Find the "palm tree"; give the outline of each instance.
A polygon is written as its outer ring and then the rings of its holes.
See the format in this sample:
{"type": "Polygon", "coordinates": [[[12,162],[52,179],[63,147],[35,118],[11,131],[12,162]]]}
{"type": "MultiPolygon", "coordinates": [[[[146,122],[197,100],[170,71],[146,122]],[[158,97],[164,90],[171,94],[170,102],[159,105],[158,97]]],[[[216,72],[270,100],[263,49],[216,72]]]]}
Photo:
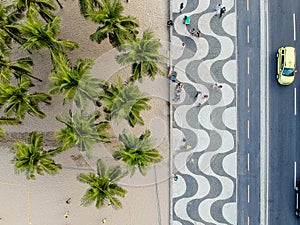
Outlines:
{"type": "Polygon", "coordinates": [[[13,4],[18,10],[18,11],[23,13],[24,12],[28,15],[31,11],[35,11],[36,12],[47,22],[51,21],[55,17],[53,13],[55,11],[55,7],[56,8],[53,0],[14,0],[13,4]]]}
{"type": "Polygon", "coordinates": [[[17,26],[21,31],[23,35],[27,38],[25,42],[20,46],[27,50],[38,50],[44,48],[49,48],[53,52],[58,53],[56,52],[61,52],[67,50],[72,50],[78,47],[77,43],[67,40],[57,39],[60,29],[60,18],[57,16],[51,21],[44,25],[40,23],[34,19],[35,15],[33,12],[33,14],[29,14],[26,20],[24,25],[17,26]]]}
{"type": "Polygon", "coordinates": [[[117,58],[118,62],[124,65],[127,64],[132,64],[132,72],[133,74],[130,80],[134,81],[140,79],[144,76],[148,76],[153,79],[157,73],[164,75],[164,73],[159,67],[157,63],[166,58],[158,53],[158,50],[161,45],[160,40],[153,38],[153,32],[148,29],[143,34],[143,38],[137,38],[133,40],[129,40],[125,41],[125,43],[120,46],[121,51],[126,52],[121,55],[118,55],[117,58]]]}
{"type": "Polygon", "coordinates": [[[152,107],[146,103],[151,99],[140,92],[139,88],[132,83],[129,83],[125,85],[123,84],[119,76],[115,85],[111,84],[111,86],[103,89],[103,92],[99,95],[100,100],[104,103],[105,107],[104,111],[107,113],[107,119],[111,121],[111,118],[125,118],[129,123],[133,128],[137,123],[143,124],[145,123],[139,113],[143,110],[148,110],[152,107]]]}
{"type": "Polygon", "coordinates": [[[126,134],[124,133],[119,135],[119,140],[124,144],[118,148],[120,149],[113,151],[113,157],[117,160],[122,160],[126,165],[132,177],[137,167],[141,174],[145,176],[148,168],[150,166],[154,163],[160,162],[163,158],[155,148],[154,149],[153,141],[149,138],[151,134],[150,130],[146,130],[144,134],[142,134],[139,138],[131,134],[126,134]]]}
{"type": "Polygon", "coordinates": [[[82,173],[77,176],[77,178],[80,182],[88,184],[90,187],[86,191],[84,195],[81,200],[81,204],[84,206],[90,206],[94,201],[97,209],[104,207],[106,205],[111,205],[115,209],[123,208],[121,203],[117,197],[123,197],[126,195],[127,191],[121,187],[116,183],[118,181],[126,175],[119,166],[115,167],[109,167],[105,165],[103,161],[100,158],[97,162],[97,173],[92,173],[92,172],[85,174],[82,173]]]}
{"type": "Polygon", "coordinates": [[[65,54],[61,53],[58,54],[52,53],[54,68],[50,76],[50,87],[49,94],[55,94],[59,93],[63,95],[64,100],[75,100],[76,106],[81,109],[85,108],[87,104],[87,99],[95,102],[99,94],[99,91],[102,83],[96,78],[94,78],[90,75],[89,70],[93,64],[93,60],[89,59],[81,59],[77,60],[76,64],[73,66],[71,61],[67,57],[65,54]]]}
{"type": "Polygon", "coordinates": [[[22,35],[19,29],[15,26],[17,22],[21,19],[22,19],[23,15],[21,12],[16,11],[14,6],[12,5],[5,5],[1,0],[0,5],[0,50],[1,52],[5,51],[7,47],[11,48],[12,39],[18,43],[21,44],[26,40],[22,37],[22,35]]]}
{"type": "Polygon", "coordinates": [[[86,151],[87,156],[90,157],[92,148],[95,143],[100,142],[110,142],[109,135],[106,131],[109,127],[109,123],[107,121],[97,122],[96,121],[100,116],[100,112],[96,112],[93,114],[87,115],[82,112],[76,112],[73,116],[71,111],[69,111],[69,118],[65,119],[59,116],[55,118],[60,122],[66,125],[66,128],[63,128],[57,132],[56,132],[55,136],[61,147],[63,151],[74,146],[78,147],[80,151],[86,151]]]}
{"type": "Polygon", "coordinates": [[[44,118],[46,116],[39,108],[38,103],[43,102],[49,105],[52,97],[45,93],[32,93],[34,94],[29,93],[29,89],[34,86],[28,78],[21,76],[18,80],[17,87],[10,83],[0,83],[0,106],[7,105],[4,111],[8,117],[14,116],[18,119],[23,119],[26,113],[31,114],[29,115],[34,115],[40,118],[44,118]]]}
{"type": "Polygon", "coordinates": [[[15,142],[12,148],[12,151],[15,155],[13,160],[15,171],[16,173],[20,173],[25,172],[27,179],[35,179],[35,174],[44,175],[44,171],[48,174],[53,175],[57,174],[60,169],[62,168],[61,164],[56,164],[52,157],[59,153],[61,151],[58,149],[47,151],[43,149],[43,134],[35,132],[29,134],[28,143],[22,142],[24,141],[19,141],[15,142]]]}
{"type": "Polygon", "coordinates": [[[97,10],[101,9],[101,6],[98,0],[79,0],[80,11],[83,16],[86,17],[87,17],[87,13],[92,10],[97,10]]]}
{"type": "Polygon", "coordinates": [[[10,60],[8,56],[8,53],[4,51],[5,52],[0,53],[0,80],[3,82],[9,82],[12,74],[15,78],[19,78],[21,76],[27,76],[34,79],[39,81],[42,82],[42,80],[36,77],[32,76],[33,70],[32,65],[33,67],[33,62],[31,58],[27,57],[22,58],[15,60],[10,60]]]}
{"type": "MultiPolygon", "coordinates": [[[[0,125],[17,125],[21,123],[21,121],[15,118],[0,117],[0,125]]],[[[3,128],[0,128],[0,139],[5,139],[5,132],[3,128]]]]}
{"type": "MultiPolygon", "coordinates": [[[[124,40],[129,39],[135,38],[138,32],[136,28],[139,26],[136,18],[129,16],[125,16],[121,15],[124,9],[122,5],[119,0],[101,0],[99,7],[93,8],[85,5],[91,5],[82,3],[81,8],[81,12],[82,10],[84,16],[89,19],[96,23],[100,24],[96,32],[90,35],[91,40],[95,41],[100,44],[104,39],[109,38],[110,43],[115,47],[120,46],[124,40]]],[[[83,2],[87,1],[80,1],[83,2]]]]}

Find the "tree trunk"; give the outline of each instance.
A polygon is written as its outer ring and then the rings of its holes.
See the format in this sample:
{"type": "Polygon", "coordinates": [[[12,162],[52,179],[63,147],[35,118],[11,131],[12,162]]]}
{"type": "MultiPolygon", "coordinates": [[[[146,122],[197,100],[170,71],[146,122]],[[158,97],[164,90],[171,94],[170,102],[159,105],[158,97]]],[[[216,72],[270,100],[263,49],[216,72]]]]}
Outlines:
{"type": "Polygon", "coordinates": [[[56,1],[60,7],[62,10],[63,8],[63,7],[59,1],[60,0],[56,0],[56,1]]]}
{"type": "Polygon", "coordinates": [[[40,82],[44,82],[42,80],[36,77],[31,75],[26,75],[40,82]]]}

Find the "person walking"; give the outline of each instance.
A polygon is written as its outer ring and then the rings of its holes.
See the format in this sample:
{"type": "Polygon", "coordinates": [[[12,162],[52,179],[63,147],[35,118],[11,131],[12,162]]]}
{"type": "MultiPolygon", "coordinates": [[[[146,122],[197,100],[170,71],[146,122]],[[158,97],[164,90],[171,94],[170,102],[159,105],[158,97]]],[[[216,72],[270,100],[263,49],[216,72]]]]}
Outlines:
{"type": "Polygon", "coordinates": [[[168,20],[167,22],[167,26],[173,26],[174,24],[172,20],[168,20]]]}
{"type": "Polygon", "coordinates": [[[221,14],[220,13],[221,8],[221,4],[217,4],[215,8],[216,14],[217,15],[221,14]]]}
{"type": "Polygon", "coordinates": [[[196,32],[198,39],[201,35],[201,34],[200,30],[198,30],[197,33],[196,32]]]}
{"type": "Polygon", "coordinates": [[[201,91],[197,91],[196,96],[195,94],[195,98],[196,100],[198,96],[202,94],[201,91]]]}
{"type": "Polygon", "coordinates": [[[184,6],[182,2],[180,5],[180,13],[182,13],[182,10],[184,6]]]}
{"type": "Polygon", "coordinates": [[[178,175],[177,174],[173,174],[173,178],[175,182],[176,181],[178,180],[178,175]]]}
{"type": "Polygon", "coordinates": [[[220,11],[220,17],[219,15],[220,19],[222,15],[226,12],[226,8],[224,7],[222,7],[220,11]]]}
{"type": "Polygon", "coordinates": [[[177,92],[181,92],[183,89],[183,84],[180,82],[178,82],[175,89],[177,92]]]}
{"type": "Polygon", "coordinates": [[[190,31],[191,35],[194,35],[195,33],[195,28],[192,28],[190,31]]]}
{"type": "Polygon", "coordinates": [[[220,84],[215,83],[213,86],[213,88],[218,90],[222,89],[223,86],[220,84]]]}
{"type": "Polygon", "coordinates": [[[70,204],[71,202],[71,198],[69,198],[66,200],[66,204],[70,204]]]}
{"type": "Polygon", "coordinates": [[[65,218],[68,218],[69,216],[69,211],[66,211],[64,215],[65,218]]]}

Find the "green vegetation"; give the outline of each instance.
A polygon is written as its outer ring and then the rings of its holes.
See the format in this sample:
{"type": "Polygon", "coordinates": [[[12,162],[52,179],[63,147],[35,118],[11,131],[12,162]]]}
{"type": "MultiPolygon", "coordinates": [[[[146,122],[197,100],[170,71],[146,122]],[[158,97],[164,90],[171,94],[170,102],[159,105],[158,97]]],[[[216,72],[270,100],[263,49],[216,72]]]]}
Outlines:
{"type": "Polygon", "coordinates": [[[99,91],[102,84],[98,79],[94,78],[89,74],[89,70],[93,64],[93,60],[89,59],[81,59],[77,60],[76,64],[73,66],[71,61],[67,57],[65,54],[61,53],[56,54],[52,52],[52,56],[54,68],[50,76],[50,87],[49,94],[55,94],[60,93],[64,98],[64,100],[74,100],[78,108],[81,109],[85,108],[87,106],[88,100],[95,102],[99,94],[99,91]]]}
{"type": "Polygon", "coordinates": [[[16,41],[17,43],[22,44],[24,40],[24,39],[21,35],[21,33],[15,25],[23,16],[23,14],[15,9],[12,5],[4,5],[1,0],[0,5],[0,51],[2,52],[6,50],[6,48],[12,49],[11,48],[12,40],[16,41]]]}
{"type": "Polygon", "coordinates": [[[57,120],[65,124],[67,127],[60,130],[55,135],[60,144],[62,149],[65,150],[74,146],[77,146],[80,151],[86,151],[88,157],[91,155],[91,150],[94,144],[98,142],[109,142],[109,134],[105,131],[109,128],[109,124],[107,121],[97,122],[96,121],[100,116],[100,112],[96,112],[93,114],[87,115],[82,112],[77,112],[73,115],[70,109],[69,114],[69,118],[65,119],[59,116],[56,117],[57,120]]]}
{"type": "Polygon", "coordinates": [[[30,13],[27,18],[24,24],[14,26],[20,30],[22,34],[27,40],[20,46],[23,48],[30,51],[35,50],[46,48],[50,49],[53,53],[61,52],[67,50],[73,50],[79,47],[77,43],[71,41],[59,39],[57,37],[59,33],[60,29],[60,19],[57,15],[52,21],[50,21],[44,25],[36,20],[35,14],[30,13]]]}
{"type": "Polygon", "coordinates": [[[1,82],[8,83],[10,82],[12,75],[16,78],[21,78],[21,76],[27,76],[28,78],[32,78],[36,79],[36,78],[32,76],[33,70],[32,65],[33,67],[33,62],[31,58],[27,57],[26,57],[11,61],[9,58],[8,52],[3,51],[0,55],[0,78],[1,82]]]}
{"type": "MultiPolygon", "coordinates": [[[[61,19],[55,13],[55,0],[14,0],[12,4],[7,4],[0,0],[0,108],[1,114],[0,125],[19,125],[29,115],[42,120],[46,115],[40,108],[40,104],[51,105],[51,95],[62,95],[66,113],[69,110],[69,115],[65,117],[59,115],[55,118],[65,126],[54,133],[58,144],[50,150],[44,150],[43,134],[34,131],[30,133],[27,142],[20,140],[16,141],[11,148],[14,157],[12,161],[16,174],[25,173],[27,179],[35,179],[36,175],[56,175],[63,166],[54,162],[53,157],[73,147],[83,152],[89,157],[98,142],[109,143],[112,138],[109,134],[110,124],[112,120],[126,119],[133,128],[137,124],[144,125],[144,121],[141,115],[141,111],[152,109],[148,103],[151,98],[139,90],[134,81],[144,77],[154,79],[157,73],[163,74],[157,63],[165,58],[157,52],[161,45],[159,39],[154,39],[153,34],[149,29],[145,31],[142,38],[137,38],[138,32],[138,22],[136,18],[123,15],[123,7],[120,0],[79,0],[81,14],[87,19],[99,25],[98,29],[90,35],[90,39],[99,43],[108,38],[111,45],[124,52],[118,57],[118,61],[124,65],[132,64],[132,73],[129,81],[124,81],[118,76],[117,81],[111,83],[97,79],[90,74],[90,70],[94,62],[90,59],[77,59],[74,64],[68,56],[79,45],[75,42],[59,38],[61,19]],[[48,91],[40,92],[47,84],[34,70],[34,61],[31,56],[44,49],[48,49],[53,70],[48,75],[49,80],[48,91]],[[73,101],[77,106],[71,110],[65,102],[73,101]],[[16,49],[24,56],[14,58],[16,49]],[[97,107],[96,111],[91,112],[87,110],[89,106],[97,107]],[[33,80],[41,82],[42,86],[35,86],[33,80]],[[100,112],[104,114],[102,118],[100,112]]],[[[116,183],[130,172],[132,176],[137,168],[141,174],[145,175],[150,166],[161,161],[162,157],[154,146],[148,130],[139,137],[124,133],[119,136],[120,145],[113,153],[114,160],[122,160],[129,170],[124,172],[118,167],[106,166],[100,158],[97,162],[97,172],[77,175],[78,180],[91,186],[82,198],[82,206],[88,206],[95,202],[97,209],[110,204],[115,210],[123,207],[118,197],[125,197],[126,191],[116,183]]],[[[0,126],[0,139],[5,139],[5,131],[0,126]]],[[[61,4],[56,0],[61,9],[61,4]]]]}
{"type": "Polygon", "coordinates": [[[80,1],[81,5],[81,11],[83,16],[100,25],[94,33],[90,35],[91,40],[101,43],[104,39],[109,38],[110,43],[115,47],[119,46],[127,39],[131,39],[135,38],[138,33],[137,28],[139,26],[136,18],[129,16],[123,16],[122,13],[124,9],[120,1],[118,0],[107,0],[95,1],[88,0],[86,1],[80,1]],[[97,7],[92,7],[96,5],[97,7]]]}
{"type": "Polygon", "coordinates": [[[82,173],[78,175],[77,179],[81,182],[90,185],[90,187],[85,193],[81,200],[83,206],[88,206],[95,202],[95,205],[98,209],[107,205],[111,205],[115,209],[123,208],[121,203],[117,197],[124,197],[127,192],[126,190],[119,186],[115,183],[128,174],[122,171],[119,166],[115,167],[110,167],[105,165],[100,158],[97,162],[97,173],[90,173],[84,174],[82,173]]]}
{"type": "Polygon", "coordinates": [[[34,94],[29,93],[30,88],[34,86],[31,81],[27,77],[21,76],[18,80],[18,85],[16,86],[10,83],[0,83],[0,107],[5,106],[4,113],[9,117],[14,116],[18,119],[24,119],[26,113],[31,114],[29,115],[34,115],[40,118],[44,118],[46,115],[39,109],[38,104],[42,102],[50,104],[51,98],[49,94],[43,93],[32,93],[34,94]]]}
{"type": "Polygon", "coordinates": [[[135,81],[141,79],[145,76],[149,76],[152,79],[154,79],[157,73],[164,75],[164,73],[159,67],[157,63],[167,58],[158,53],[158,50],[161,45],[159,39],[153,39],[153,32],[148,29],[143,34],[143,38],[138,38],[131,40],[126,40],[120,47],[121,51],[126,52],[117,56],[118,62],[124,65],[127,64],[132,64],[132,75],[130,79],[131,81],[135,81]]]}
{"type": "MultiPolygon", "coordinates": [[[[16,125],[21,124],[21,121],[15,118],[1,117],[0,118],[0,125],[16,125]]],[[[0,139],[5,139],[5,132],[3,128],[0,128],[0,139]]]]}
{"type": "Polygon", "coordinates": [[[154,163],[160,162],[163,158],[159,153],[154,147],[153,140],[150,139],[151,132],[147,129],[144,134],[143,133],[140,137],[136,137],[131,134],[126,134],[124,133],[119,135],[119,140],[124,144],[118,148],[120,149],[114,151],[113,156],[116,160],[122,160],[128,168],[128,169],[132,177],[137,167],[141,174],[145,176],[148,168],[154,163]]]}
{"type": "Polygon", "coordinates": [[[145,123],[140,115],[141,110],[148,110],[152,107],[146,103],[151,99],[140,92],[139,88],[132,83],[127,84],[123,84],[121,79],[119,76],[115,85],[113,84],[109,87],[104,88],[102,94],[101,92],[99,96],[101,101],[104,103],[105,107],[104,111],[107,113],[107,119],[110,120],[113,118],[118,119],[123,118],[127,119],[129,123],[133,128],[137,122],[143,125],[145,123]]]}
{"type": "Polygon", "coordinates": [[[47,151],[43,149],[43,135],[36,132],[32,132],[29,136],[28,143],[22,142],[24,141],[19,141],[15,142],[12,148],[12,151],[15,155],[13,160],[15,171],[16,173],[20,173],[24,172],[27,179],[35,179],[35,173],[40,175],[44,175],[44,172],[51,175],[57,174],[60,169],[62,168],[61,164],[56,164],[52,157],[59,153],[61,150],[57,149],[47,151]]]}
{"type": "Polygon", "coordinates": [[[34,11],[38,13],[46,22],[53,20],[54,16],[55,5],[53,1],[54,0],[16,0],[14,1],[14,5],[20,13],[25,13],[27,17],[28,16],[30,15],[30,12],[34,11]]]}

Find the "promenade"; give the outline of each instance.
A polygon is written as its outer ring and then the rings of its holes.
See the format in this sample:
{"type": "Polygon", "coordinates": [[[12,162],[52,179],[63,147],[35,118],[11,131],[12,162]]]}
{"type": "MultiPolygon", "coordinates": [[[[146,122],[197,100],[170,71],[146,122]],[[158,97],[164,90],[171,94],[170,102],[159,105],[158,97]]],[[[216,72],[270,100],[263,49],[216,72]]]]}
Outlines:
{"type": "Polygon", "coordinates": [[[170,93],[172,123],[171,128],[171,136],[172,172],[176,178],[171,183],[171,225],[237,224],[237,199],[236,195],[237,175],[237,147],[236,132],[237,125],[236,96],[237,69],[236,46],[236,17],[234,0],[219,1],[201,0],[184,1],[180,0],[173,0],[170,6],[171,12],[170,14],[174,24],[171,28],[171,47],[170,47],[172,63],[177,74],[177,80],[183,84],[183,90],[179,93],[180,99],[176,101],[176,83],[171,82],[170,93]],[[227,9],[223,16],[216,15],[215,6],[220,3],[227,9]],[[190,16],[192,22],[188,25],[182,24],[185,16],[190,16]],[[200,37],[190,34],[193,28],[201,33],[200,37]],[[183,8],[180,14],[180,3],[183,3],[183,8]]]}

